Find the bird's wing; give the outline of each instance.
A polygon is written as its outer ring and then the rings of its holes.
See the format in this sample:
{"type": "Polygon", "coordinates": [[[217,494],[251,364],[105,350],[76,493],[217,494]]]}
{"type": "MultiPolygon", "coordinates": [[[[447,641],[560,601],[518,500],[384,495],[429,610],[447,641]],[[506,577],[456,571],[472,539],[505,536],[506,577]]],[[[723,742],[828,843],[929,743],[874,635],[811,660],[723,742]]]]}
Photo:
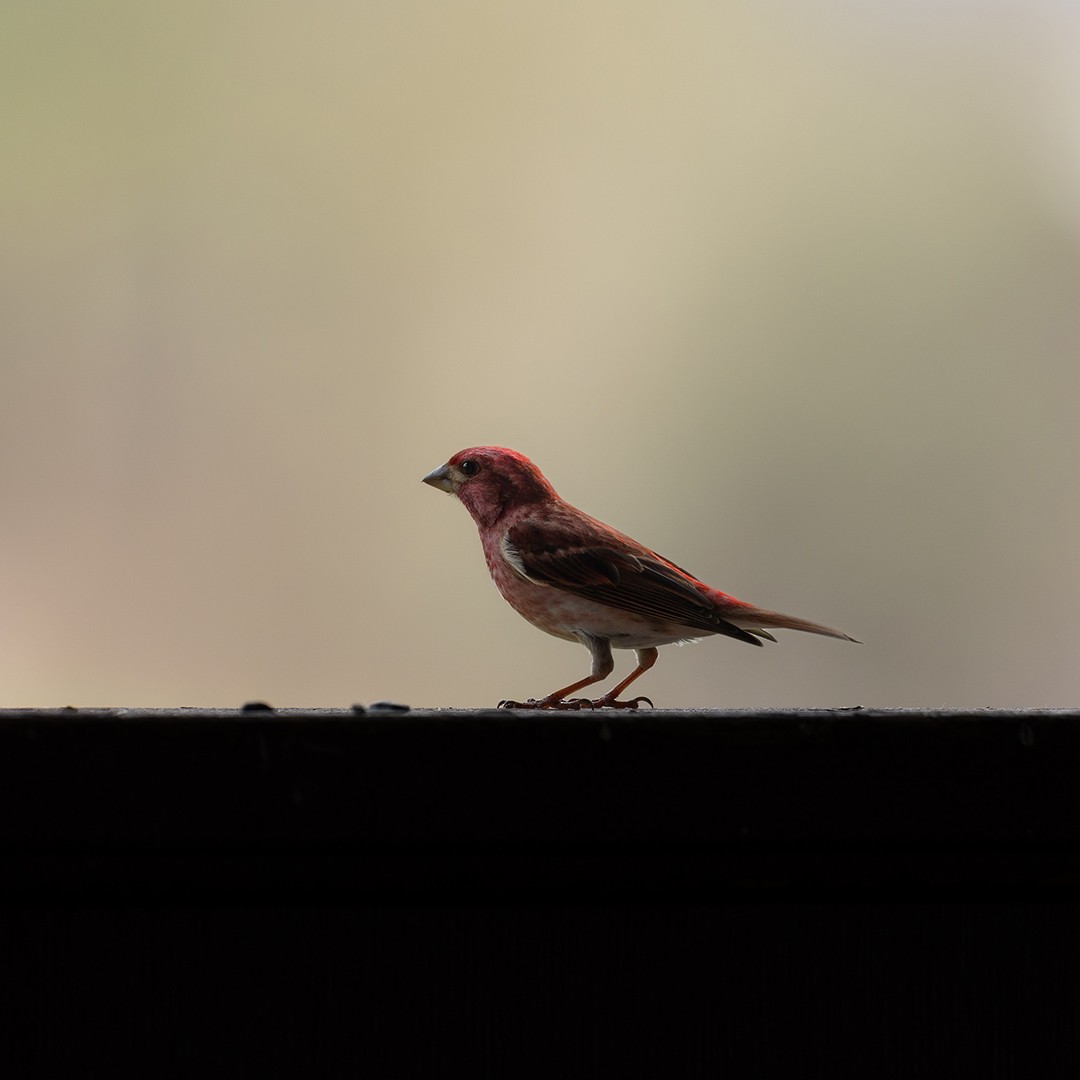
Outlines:
{"type": "Polygon", "coordinates": [[[502,554],[520,575],[536,583],[557,587],[618,609],[705,632],[725,635],[760,646],[760,638],[724,619],[715,604],[696,587],[695,580],[688,573],[583,514],[571,522],[527,520],[510,525],[502,539],[502,554]]]}

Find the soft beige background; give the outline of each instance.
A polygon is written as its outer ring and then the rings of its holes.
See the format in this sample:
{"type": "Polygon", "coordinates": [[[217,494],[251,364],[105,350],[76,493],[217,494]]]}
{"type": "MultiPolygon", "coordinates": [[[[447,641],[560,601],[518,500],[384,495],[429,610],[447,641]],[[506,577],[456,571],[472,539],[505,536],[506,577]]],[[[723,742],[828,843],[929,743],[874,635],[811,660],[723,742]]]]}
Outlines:
{"type": "Polygon", "coordinates": [[[716,639],[665,652],[640,689],[665,706],[1080,706],[1080,18],[1074,5],[1036,0],[773,0],[764,3],[325,0],[303,3],[60,1],[0,5],[0,705],[344,705],[387,697],[423,705],[480,705],[549,691],[588,668],[585,650],[542,636],[507,609],[489,584],[471,521],[419,478],[464,445],[509,444],[533,456],[564,496],[740,597],[845,628],[862,646],[791,634],[765,650],[716,639]]]}

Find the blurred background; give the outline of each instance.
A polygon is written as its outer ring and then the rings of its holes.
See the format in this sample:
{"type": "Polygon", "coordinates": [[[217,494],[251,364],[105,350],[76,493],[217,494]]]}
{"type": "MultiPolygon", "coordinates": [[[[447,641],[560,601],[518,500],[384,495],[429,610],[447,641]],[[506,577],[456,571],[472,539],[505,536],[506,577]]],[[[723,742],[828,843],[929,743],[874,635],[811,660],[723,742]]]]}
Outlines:
{"type": "Polygon", "coordinates": [[[419,479],[464,446],[502,443],[532,456],[564,497],[740,598],[843,628],[862,646],[788,633],[763,650],[720,639],[665,650],[639,690],[665,706],[1080,706],[1080,8],[1060,0],[773,0],[711,4],[688,0],[596,0],[586,3],[193,0],[179,5],[58,0],[0,6],[0,705],[235,706],[255,697],[282,706],[339,706],[390,698],[420,706],[482,706],[548,692],[588,671],[586,651],[531,629],[494,592],[469,515],[419,479]]]}

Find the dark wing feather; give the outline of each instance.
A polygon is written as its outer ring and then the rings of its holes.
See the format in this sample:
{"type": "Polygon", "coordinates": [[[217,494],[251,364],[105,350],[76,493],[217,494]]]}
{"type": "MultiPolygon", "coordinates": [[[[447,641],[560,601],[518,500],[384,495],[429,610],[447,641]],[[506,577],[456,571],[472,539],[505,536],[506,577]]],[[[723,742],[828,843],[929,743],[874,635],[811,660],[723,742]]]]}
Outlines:
{"type": "Polygon", "coordinates": [[[639,555],[616,546],[602,528],[596,528],[593,536],[576,521],[573,528],[555,523],[528,521],[512,525],[505,534],[512,558],[529,579],[575,593],[602,604],[700,631],[728,636],[756,645],[762,644],[758,637],[722,618],[715,605],[696,588],[690,576],[651,552],[639,555]]]}

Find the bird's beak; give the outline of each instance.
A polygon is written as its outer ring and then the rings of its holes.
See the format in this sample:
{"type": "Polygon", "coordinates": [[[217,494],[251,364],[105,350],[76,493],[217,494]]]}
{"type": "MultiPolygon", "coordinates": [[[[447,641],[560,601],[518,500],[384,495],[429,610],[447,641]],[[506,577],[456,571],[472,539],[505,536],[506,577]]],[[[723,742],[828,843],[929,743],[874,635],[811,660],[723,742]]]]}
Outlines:
{"type": "Polygon", "coordinates": [[[449,465],[444,464],[433,470],[423,478],[423,482],[448,493],[456,493],[460,480],[454,476],[454,472],[449,465]]]}

